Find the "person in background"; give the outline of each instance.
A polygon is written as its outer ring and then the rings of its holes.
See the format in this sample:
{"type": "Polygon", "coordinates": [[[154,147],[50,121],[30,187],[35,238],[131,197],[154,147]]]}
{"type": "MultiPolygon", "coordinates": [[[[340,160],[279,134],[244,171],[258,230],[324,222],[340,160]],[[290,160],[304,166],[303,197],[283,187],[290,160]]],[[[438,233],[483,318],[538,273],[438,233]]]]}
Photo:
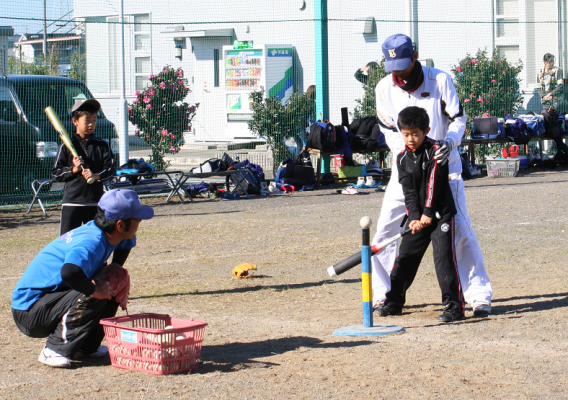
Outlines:
{"type": "Polygon", "coordinates": [[[563,73],[562,69],[554,65],[555,58],[551,53],[546,53],[543,58],[544,66],[540,70],[537,77],[537,89],[543,108],[541,114],[544,116],[546,132],[552,135],[557,148],[557,153],[554,157],[555,161],[568,161],[568,147],[562,139],[562,134],[558,125],[556,116],[554,115],[554,111],[561,112],[565,112],[564,84],[563,73]]]}

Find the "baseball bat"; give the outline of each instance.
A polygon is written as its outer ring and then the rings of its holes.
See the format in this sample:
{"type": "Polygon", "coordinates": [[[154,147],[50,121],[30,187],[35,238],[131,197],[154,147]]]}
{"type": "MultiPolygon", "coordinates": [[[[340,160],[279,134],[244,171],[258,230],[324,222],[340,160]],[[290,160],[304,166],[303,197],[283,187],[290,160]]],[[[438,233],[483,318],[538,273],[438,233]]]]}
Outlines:
{"type": "MultiPolygon", "coordinates": [[[[339,275],[351,269],[361,263],[361,252],[359,252],[328,268],[327,270],[330,277],[334,277],[339,275]]],[[[372,255],[376,254],[380,252],[389,245],[404,236],[412,232],[409,228],[401,233],[398,234],[390,238],[386,239],[381,242],[371,246],[371,253],[372,255]]]]}
{"type": "MultiPolygon", "coordinates": [[[[72,154],[75,157],[79,156],[65,128],[58,117],[57,114],[51,106],[48,106],[45,110],[46,113],[55,130],[59,133],[60,138],[72,154]]],[[[94,183],[95,179],[91,177],[87,181],[88,185],[94,183]]],[[[81,165],[82,171],[85,168],[81,165]]]]}

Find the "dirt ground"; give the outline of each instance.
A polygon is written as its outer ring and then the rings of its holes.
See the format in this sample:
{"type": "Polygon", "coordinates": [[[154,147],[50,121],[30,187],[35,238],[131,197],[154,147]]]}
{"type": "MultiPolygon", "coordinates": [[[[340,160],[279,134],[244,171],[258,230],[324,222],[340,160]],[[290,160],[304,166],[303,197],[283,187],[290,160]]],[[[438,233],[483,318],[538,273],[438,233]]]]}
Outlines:
{"type": "Polygon", "coordinates": [[[331,280],[325,268],[358,250],[360,243],[359,219],[368,214],[376,222],[384,193],[371,190],[357,196],[336,194],[337,188],[236,201],[198,199],[193,203],[165,202],[163,197],[143,200],[155,208],[156,218],[141,223],[137,245],[126,264],[132,278],[130,313],[152,312],[207,321],[200,366],[191,374],[157,376],[111,367],[109,360],[74,362],[71,370],[56,370],[36,362],[45,340],[27,338],[16,329],[11,316],[11,291],[32,257],[58,234],[59,209],[51,208],[46,219],[37,210],[26,216],[25,211],[0,212],[0,398],[68,399],[73,398],[166,399],[181,398],[204,399],[230,398],[381,399],[491,398],[522,399],[567,398],[568,296],[566,269],[568,230],[568,169],[549,171],[532,170],[513,179],[480,177],[465,183],[469,214],[480,242],[494,289],[493,312],[487,319],[473,318],[471,308],[466,309],[466,321],[441,325],[436,320],[442,309],[430,249],[409,292],[405,313],[399,317],[375,318],[375,324],[394,324],[404,327],[405,333],[383,336],[344,337],[331,334],[337,328],[362,323],[360,267],[331,280]],[[242,262],[257,264],[258,274],[249,280],[232,280],[231,269],[242,262]]]}

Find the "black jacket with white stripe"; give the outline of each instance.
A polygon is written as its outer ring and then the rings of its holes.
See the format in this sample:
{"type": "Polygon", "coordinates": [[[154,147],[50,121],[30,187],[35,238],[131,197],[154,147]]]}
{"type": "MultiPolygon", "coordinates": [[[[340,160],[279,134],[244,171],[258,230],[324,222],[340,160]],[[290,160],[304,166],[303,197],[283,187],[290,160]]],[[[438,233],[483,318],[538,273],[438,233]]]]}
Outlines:
{"type": "Polygon", "coordinates": [[[107,141],[92,136],[85,144],[76,134],[72,134],[71,137],[72,142],[80,157],[82,156],[85,164],[84,167],[90,169],[92,172],[100,175],[100,179],[89,185],[81,173],[75,175],[72,171],[73,167],[73,156],[63,143],[60,147],[55,162],[54,167],[51,172],[52,176],[56,181],[65,182],[65,188],[63,198],[63,203],[96,205],[104,193],[103,182],[115,174],[115,170],[112,151],[110,145],[107,141]]]}
{"type": "Polygon", "coordinates": [[[414,151],[405,146],[405,150],[397,155],[397,165],[400,185],[402,185],[409,221],[419,220],[423,214],[436,220],[436,212],[439,212],[442,221],[448,221],[457,213],[449,182],[448,163],[441,165],[434,160],[433,156],[438,147],[431,138],[426,137],[422,145],[414,151]]]}

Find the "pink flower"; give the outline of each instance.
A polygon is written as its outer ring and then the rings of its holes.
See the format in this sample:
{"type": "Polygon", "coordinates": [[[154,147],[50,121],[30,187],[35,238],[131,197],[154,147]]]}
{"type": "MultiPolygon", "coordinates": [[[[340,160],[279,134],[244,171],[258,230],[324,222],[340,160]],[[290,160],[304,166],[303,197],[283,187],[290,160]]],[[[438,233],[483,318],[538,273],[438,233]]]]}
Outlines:
{"type": "Polygon", "coordinates": [[[176,136],[172,134],[170,134],[171,139],[175,140],[176,138],[176,136]]]}
{"type": "Polygon", "coordinates": [[[483,117],[488,117],[489,115],[487,112],[483,114],[483,117]]]}
{"type": "Polygon", "coordinates": [[[462,70],[460,66],[459,65],[456,69],[457,72],[461,72],[461,70],[462,70]]]}
{"type": "Polygon", "coordinates": [[[146,138],[149,139],[150,139],[150,135],[147,135],[146,138]]]}
{"type": "Polygon", "coordinates": [[[503,71],[503,74],[506,74],[506,71],[503,71]]]}
{"type": "Polygon", "coordinates": [[[466,103],[468,103],[472,100],[468,99],[465,99],[464,102],[466,103]]]}
{"type": "Polygon", "coordinates": [[[471,62],[472,64],[476,65],[478,61],[477,59],[472,59],[471,62]]]}
{"type": "Polygon", "coordinates": [[[183,77],[184,75],[183,71],[182,69],[178,69],[178,75],[179,77],[183,77]]]}
{"type": "Polygon", "coordinates": [[[139,96],[140,92],[138,91],[136,91],[135,94],[135,96],[139,96]]]}
{"type": "Polygon", "coordinates": [[[497,81],[493,79],[493,80],[490,81],[493,83],[497,83],[497,81]]]}
{"type": "Polygon", "coordinates": [[[175,150],[176,154],[177,153],[181,150],[180,149],[178,146],[175,150]]]}
{"type": "Polygon", "coordinates": [[[150,74],[148,78],[149,79],[151,80],[154,79],[155,76],[152,74],[150,74]]]}
{"type": "Polygon", "coordinates": [[[151,102],[151,99],[147,96],[145,96],[143,100],[145,104],[146,103],[147,104],[151,102]]]}
{"type": "Polygon", "coordinates": [[[151,110],[152,109],[152,105],[151,104],[147,104],[147,109],[151,110]]]}
{"type": "Polygon", "coordinates": [[[479,102],[483,103],[483,99],[480,95],[477,100],[479,102]]]}
{"type": "Polygon", "coordinates": [[[170,149],[170,151],[174,151],[177,149],[173,146],[171,146],[170,149]]]}
{"type": "Polygon", "coordinates": [[[140,130],[135,130],[135,134],[138,135],[140,132],[140,130]]]}
{"type": "Polygon", "coordinates": [[[474,98],[472,97],[474,97],[476,96],[472,93],[471,92],[470,97],[474,98]]]}
{"type": "Polygon", "coordinates": [[[153,89],[151,89],[149,93],[151,93],[149,94],[153,96],[156,95],[156,91],[153,89]]]}
{"type": "Polygon", "coordinates": [[[164,137],[168,135],[168,131],[165,129],[163,129],[162,132],[162,134],[164,137]]]}
{"type": "Polygon", "coordinates": [[[163,80],[160,84],[160,86],[163,90],[164,89],[166,88],[166,84],[163,80]]]}

